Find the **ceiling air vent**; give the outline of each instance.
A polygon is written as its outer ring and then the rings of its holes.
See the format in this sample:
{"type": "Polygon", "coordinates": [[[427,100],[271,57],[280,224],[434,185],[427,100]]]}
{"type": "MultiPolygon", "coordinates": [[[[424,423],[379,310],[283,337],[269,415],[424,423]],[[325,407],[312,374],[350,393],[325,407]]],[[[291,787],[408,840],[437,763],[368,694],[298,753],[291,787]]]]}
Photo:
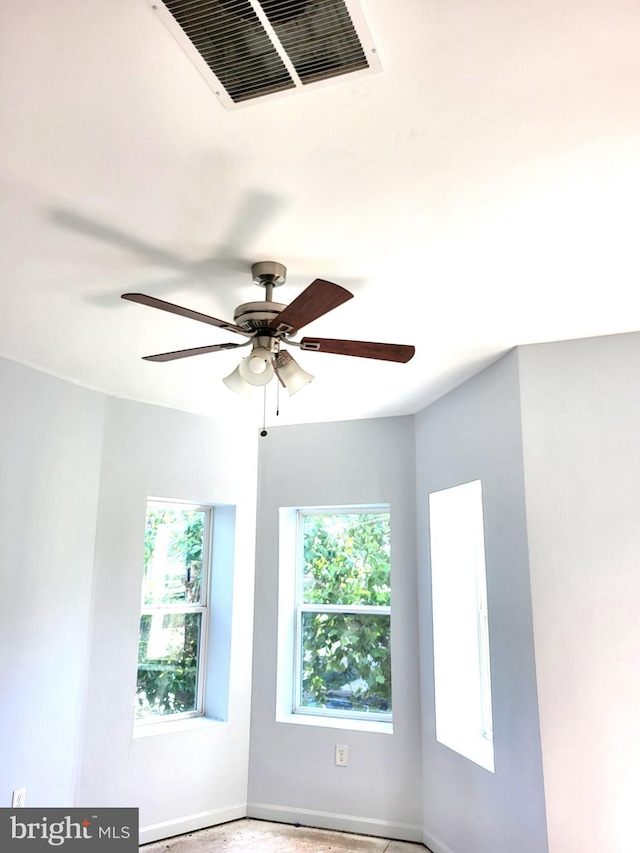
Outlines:
{"type": "Polygon", "coordinates": [[[200,71],[225,106],[231,108],[259,98],[273,96],[323,82],[345,74],[368,74],[380,70],[380,64],[361,10],[355,0],[226,0],[164,0],[164,3],[147,0],[200,71]]]}

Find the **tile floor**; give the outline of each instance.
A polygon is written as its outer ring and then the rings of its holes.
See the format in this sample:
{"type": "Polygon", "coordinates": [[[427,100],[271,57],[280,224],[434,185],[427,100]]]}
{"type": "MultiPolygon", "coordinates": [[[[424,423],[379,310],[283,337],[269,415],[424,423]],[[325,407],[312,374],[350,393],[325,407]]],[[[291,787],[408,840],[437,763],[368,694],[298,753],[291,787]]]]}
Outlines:
{"type": "Polygon", "coordinates": [[[210,828],[141,846],[140,853],[430,853],[424,845],[353,834],[316,829],[251,819],[242,819],[210,828]]]}

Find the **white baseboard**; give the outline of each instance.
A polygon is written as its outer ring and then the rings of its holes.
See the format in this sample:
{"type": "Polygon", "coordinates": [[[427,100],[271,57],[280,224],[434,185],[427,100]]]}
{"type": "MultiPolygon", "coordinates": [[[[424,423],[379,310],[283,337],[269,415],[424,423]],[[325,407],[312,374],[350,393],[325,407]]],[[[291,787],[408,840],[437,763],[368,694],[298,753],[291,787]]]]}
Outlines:
{"type": "Polygon", "coordinates": [[[141,845],[206,828],[223,823],[246,817],[247,813],[245,803],[219,810],[211,810],[159,823],[141,827],[139,841],[141,845]]]}
{"type": "Polygon", "coordinates": [[[422,834],[422,843],[433,853],[456,853],[449,846],[425,830],[422,834]]]}
{"type": "Polygon", "coordinates": [[[305,809],[300,809],[264,803],[251,803],[233,806],[218,810],[211,810],[151,825],[140,827],[139,843],[142,845],[184,834],[246,817],[276,822],[321,828],[413,842],[422,843],[433,853],[455,853],[452,849],[418,826],[370,818],[305,809]]]}
{"type": "MultiPolygon", "coordinates": [[[[423,834],[422,827],[370,818],[305,809],[300,809],[264,803],[248,803],[247,808],[247,817],[271,821],[354,833],[413,842],[423,843],[423,834]]],[[[447,851],[434,851],[432,853],[447,853],[447,851]]]]}

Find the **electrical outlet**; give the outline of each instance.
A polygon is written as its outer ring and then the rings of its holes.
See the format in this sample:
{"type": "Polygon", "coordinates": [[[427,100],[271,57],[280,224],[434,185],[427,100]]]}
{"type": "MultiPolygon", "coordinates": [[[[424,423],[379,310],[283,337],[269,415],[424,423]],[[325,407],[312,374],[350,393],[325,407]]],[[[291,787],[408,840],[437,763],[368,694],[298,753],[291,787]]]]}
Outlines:
{"type": "Polygon", "coordinates": [[[12,797],[12,808],[20,808],[25,807],[26,793],[26,787],[22,787],[17,789],[13,790],[12,797]]]}
{"type": "Polygon", "coordinates": [[[337,766],[343,766],[343,767],[348,765],[348,746],[344,745],[340,745],[336,744],[335,749],[335,762],[337,766]]]}

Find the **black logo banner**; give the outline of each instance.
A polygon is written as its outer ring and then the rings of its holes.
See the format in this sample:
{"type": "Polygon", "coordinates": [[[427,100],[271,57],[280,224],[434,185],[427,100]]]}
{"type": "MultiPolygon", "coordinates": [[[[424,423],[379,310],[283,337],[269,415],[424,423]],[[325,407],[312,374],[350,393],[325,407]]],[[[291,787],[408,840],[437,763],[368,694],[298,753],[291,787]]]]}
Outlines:
{"type": "Polygon", "coordinates": [[[45,851],[59,850],[63,853],[92,853],[139,853],[139,809],[132,808],[0,808],[0,850],[8,849],[13,853],[41,853],[45,851]]]}

